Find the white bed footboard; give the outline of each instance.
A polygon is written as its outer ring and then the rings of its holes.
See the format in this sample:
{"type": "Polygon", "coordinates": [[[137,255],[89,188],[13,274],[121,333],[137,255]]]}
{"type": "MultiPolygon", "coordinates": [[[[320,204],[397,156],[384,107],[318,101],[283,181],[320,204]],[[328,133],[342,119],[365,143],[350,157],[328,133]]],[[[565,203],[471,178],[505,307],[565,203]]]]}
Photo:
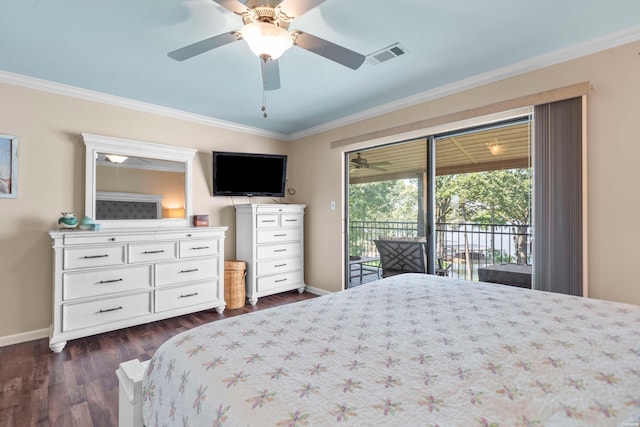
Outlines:
{"type": "Polygon", "coordinates": [[[119,382],[119,404],[118,427],[143,427],[142,406],[142,384],[143,376],[149,361],[141,362],[136,359],[121,363],[116,371],[119,382]]]}

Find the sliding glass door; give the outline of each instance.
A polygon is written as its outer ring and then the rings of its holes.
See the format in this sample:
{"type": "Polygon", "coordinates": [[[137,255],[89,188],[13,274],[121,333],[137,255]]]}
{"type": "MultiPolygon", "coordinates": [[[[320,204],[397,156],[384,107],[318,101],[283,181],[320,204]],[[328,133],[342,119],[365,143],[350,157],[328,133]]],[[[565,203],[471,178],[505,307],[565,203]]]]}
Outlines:
{"type": "Polygon", "coordinates": [[[522,117],[507,122],[435,136],[436,154],[435,158],[436,182],[434,211],[435,221],[435,258],[450,270],[452,276],[473,280],[512,280],[514,284],[531,286],[532,258],[532,210],[533,204],[532,134],[530,117],[522,117]],[[516,283],[512,278],[521,276],[511,272],[521,272],[529,278],[523,283],[516,283]]]}
{"type": "Polygon", "coordinates": [[[350,286],[356,286],[376,278],[381,274],[379,254],[374,240],[426,237],[425,172],[427,165],[427,141],[423,138],[417,140],[409,141],[346,154],[347,170],[347,204],[348,208],[347,243],[349,257],[347,270],[348,275],[346,283],[350,286]]]}
{"type": "Polygon", "coordinates": [[[424,240],[427,255],[426,272],[478,281],[478,269],[488,265],[506,263],[526,266],[531,264],[531,211],[532,201],[531,120],[528,116],[488,126],[431,136],[354,152],[346,153],[347,205],[347,287],[356,286],[376,278],[381,274],[379,254],[375,245],[375,239],[424,240]]]}

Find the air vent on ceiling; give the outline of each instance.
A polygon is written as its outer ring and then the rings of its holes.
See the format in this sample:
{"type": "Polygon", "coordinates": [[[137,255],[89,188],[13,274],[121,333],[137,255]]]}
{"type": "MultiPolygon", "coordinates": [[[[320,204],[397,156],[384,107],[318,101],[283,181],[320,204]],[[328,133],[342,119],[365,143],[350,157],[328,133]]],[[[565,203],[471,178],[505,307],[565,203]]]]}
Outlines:
{"type": "Polygon", "coordinates": [[[383,49],[373,53],[367,56],[367,62],[372,65],[376,65],[389,60],[393,59],[406,53],[406,49],[401,45],[398,42],[383,49]]]}

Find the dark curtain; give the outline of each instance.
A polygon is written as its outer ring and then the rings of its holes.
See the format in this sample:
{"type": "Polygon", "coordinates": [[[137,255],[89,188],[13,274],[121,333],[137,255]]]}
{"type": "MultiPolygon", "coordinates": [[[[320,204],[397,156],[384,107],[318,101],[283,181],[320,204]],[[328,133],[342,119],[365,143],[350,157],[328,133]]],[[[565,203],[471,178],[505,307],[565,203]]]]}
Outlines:
{"type": "Polygon", "coordinates": [[[583,296],[583,290],[582,157],[582,97],[536,106],[534,120],[534,234],[533,289],[583,296]]]}

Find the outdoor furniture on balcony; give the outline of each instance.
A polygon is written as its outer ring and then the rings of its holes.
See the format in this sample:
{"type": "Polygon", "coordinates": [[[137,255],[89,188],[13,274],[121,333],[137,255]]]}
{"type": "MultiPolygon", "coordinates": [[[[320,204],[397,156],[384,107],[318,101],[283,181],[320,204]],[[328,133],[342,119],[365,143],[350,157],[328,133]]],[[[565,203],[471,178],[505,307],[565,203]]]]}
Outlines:
{"type": "Polygon", "coordinates": [[[380,259],[378,257],[364,256],[349,256],[349,276],[350,282],[357,278],[362,284],[364,276],[375,275],[380,279],[380,269],[378,265],[371,265],[374,264],[378,264],[380,259]]]}
{"type": "Polygon", "coordinates": [[[506,264],[499,264],[489,265],[485,267],[478,268],[479,281],[486,282],[504,284],[524,288],[531,288],[532,266],[525,264],[504,263],[506,264]]]}
{"type": "MultiPolygon", "coordinates": [[[[422,239],[416,239],[412,240],[396,239],[384,240],[380,239],[374,241],[380,256],[383,277],[410,272],[427,273],[426,248],[426,242],[422,239]]],[[[442,258],[437,258],[436,264],[435,274],[441,276],[449,276],[452,267],[452,263],[445,267],[442,258]]]]}
{"type": "Polygon", "coordinates": [[[426,273],[426,242],[418,240],[380,240],[374,241],[380,256],[383,277],[387,277],[399,274],[414,272],[415,273],[426,273]]]}
{"type": "MultiPolygon", "coordinates": [[[[531,229],[525,225],[514,226],[489,223],[436,223],[435,234],[435,274],[470,280],[478,280],[478,269],[493,264],[523,262],[531,262],[530,254],[532,250],[531,237],[531,229]]],[[[379,256],[373,240],[418,240],[425,241],[424,237],[418,237],[420,228],[418,222],[384,221],[350,221],[349,230],[349,245],[351,253],[369,256],[379,256]]]]}
{"type": "Polygon", "coordinates": [[[442,258],[438,258],[436,263],[436,267],[435,274],[439,276],[445,276],[445,277],[449,276],[449,274],[452,268],[453,264],[451,263],[450,263],[445,267],[443,263],[443,259],[442,258]]]}

